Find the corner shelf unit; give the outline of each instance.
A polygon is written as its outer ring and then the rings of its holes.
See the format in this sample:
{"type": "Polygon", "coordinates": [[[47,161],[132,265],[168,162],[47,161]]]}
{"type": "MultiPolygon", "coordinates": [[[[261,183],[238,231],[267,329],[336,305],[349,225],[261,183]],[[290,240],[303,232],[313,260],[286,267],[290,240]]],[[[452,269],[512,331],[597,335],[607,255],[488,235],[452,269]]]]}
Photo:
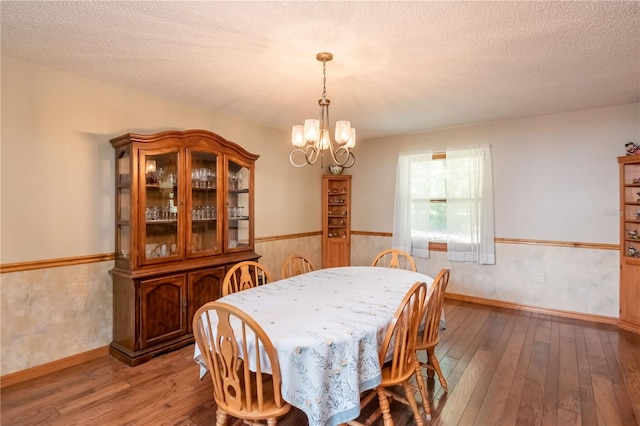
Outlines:
{"type": "Polygon", "coordinates": [[[632,155],[630,156],[618,157],[620,172],[620,259],[621,266],[620,273],[620,314],[618,327],[640,334],[640,155],[632,155]]]}
{"type": "Polygon", "coordinates": [[[351,234],[351,175],[324,175],[322,189],[322,205],[323,211],[322,216],[323,226],[322,237],[323,267],[350,266],[351,234]]]}

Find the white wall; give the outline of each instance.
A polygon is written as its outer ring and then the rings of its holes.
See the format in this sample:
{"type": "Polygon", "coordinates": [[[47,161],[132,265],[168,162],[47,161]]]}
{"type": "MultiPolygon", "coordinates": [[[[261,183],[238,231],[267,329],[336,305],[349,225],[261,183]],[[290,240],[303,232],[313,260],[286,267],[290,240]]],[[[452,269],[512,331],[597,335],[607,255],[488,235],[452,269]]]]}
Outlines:
{"type": "Polygon", "coordinates": [[[391,232],[392,228],[396,162],[398,153],[425,150],[442,151],[449,147],[483,144],[491,144],[493,160],[496,238],[509,238],[617,244],[619,239],[618,204],[618,169],[616,157],[625,154],[624,144],[628,141],[640,142],[640,103],[620,106],[440,130],[364,141],[359,148],[358,160],[353,168],[353,229],[361,231],[391,232]]]}
{"type": "Polygon", "coordinates": [[[150,133],[163,130],[196,128],[210,130],[261,156],[256,165],[256,237],[315,231],[320,228],[320,207],[321,171],[318,167],[294,168],[289,165],[290,134],[256,125],[189,105],[185,105],[134,90],[30,64],[2,56],[1,201],[1,242],[0,263],[8,263],[61,258],[114,252],[114,151],[108,140],[127,132],[150,133]]]}

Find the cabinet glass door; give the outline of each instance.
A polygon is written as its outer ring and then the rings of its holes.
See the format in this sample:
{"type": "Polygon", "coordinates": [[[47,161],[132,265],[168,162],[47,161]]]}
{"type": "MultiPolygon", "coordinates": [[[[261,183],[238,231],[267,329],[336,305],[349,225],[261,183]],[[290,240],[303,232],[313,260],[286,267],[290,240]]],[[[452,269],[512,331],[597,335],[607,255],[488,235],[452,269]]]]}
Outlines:
{"type": "Polygon", "coordinates": [[[182,248],[178,245],[180,240],[178,236],[179,229],[178,224],[181,219],[179,213],[179,184],[178,151],[160,152],[147,151],[140,154],[140,172],[144,179],[140,179],[141,192],[141,204],[144,208],[144,220],[141,256],[145,264],[168,261],[172,258],[179,259],[182,248]]]}
{"type": "Polygon", "coordinates": [[[130,210],[131,200],[131,164],[130,149],[121,149],[117,152],[116,171],[116,252],[116,258],[117,266],[128,270],[131,266],[130,262],[131,244],[131,214],[130,210]]]}
{"type": "Polygon", "coordinates": [[[252,181],[251,169],[245,165],[230,160],[228,161],[227,180],[227,239],[226,243],[229,251],[243,250],[250,246],[250,237],[251,233],[250,224],[250,217],[252,210],[250,204],[251,200],[249,188],[252,181]]]}
{"type": "Polygon", "coordinates": [[[219,210],[218,199],[218,181],[219,177],[218,164],[218,155],[210,153],[195,151],[189,151],[188,160],[190,173],[188,186],[190,197],[187,202],[188,220],[190,224],[190,231],[187,237],[187,247],[188,257],[197,257],[215,254],[221,252],[220,243],[220,229],[218,225],[219,210]]]}

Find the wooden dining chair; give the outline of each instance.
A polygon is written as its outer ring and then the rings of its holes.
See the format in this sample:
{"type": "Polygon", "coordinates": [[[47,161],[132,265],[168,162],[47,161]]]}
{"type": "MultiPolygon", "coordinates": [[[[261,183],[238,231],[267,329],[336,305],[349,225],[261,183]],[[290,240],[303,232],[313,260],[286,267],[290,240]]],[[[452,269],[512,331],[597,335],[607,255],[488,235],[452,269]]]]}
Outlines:
{"type": "Polygon", "coordinates": [[[224,303],[215,301],[207,303],[198,309],[194,317],[193,326],[195,340],[201,352],[213,383],[213,396],[217,406],[216,419],[216,426],[226,426],[229,415],[247,422],[266,421],[269,426],[276,426],[278,418],[286,414],[292,407],[283,399],[281,393],[281,374],[276,350],[266,333],[256,321],[237,307],[224,303]],[[211,327],[212,319],[216,325],[211,327]]]}
{"type": "MultiPolygon", "coordinates": [[[[416,345],[417,352],[426,351],[427,357],[427,362],[421,361],[416,357],[417,362],[416,367],[418,374],[421,367],[425,367],[427,370],[428,377],[433,377],[436,372],[444,392],[448,392],[447,382],[442,372],[437,358],[435,354],[435,348],[439,341],[439,334],[442,311],[445,292],[448,284],[450,273],[450,268],[442,268],[434,280],[432,285],[433,291],[428,300],[425,312],[424,327],[420,329],[416,345]]],[[[422,378],[421,373],[418,378],[422,378]]]]}
{"type": "Polygon", "coordinates": [[[309,259],[302,255],[297,254],[293,254],[288,256],[283,263],[281,274],[282,279],[287,278],[292,276],[299,275],[308,272],[314,271],[315,267],[309,259]]]}
{"type": "MultiPolygon", "coordinates": [[[[420,374],[420,370],[416,370],[416,352],[415,347],[421,320],[424,316],[424,310],[426,306],[427,288],[426,283],[416,282],[406,294],[398,307],[390,324],[387,329],[379,354],[379,360],[382,367],[382,377],[380,385],[372,392],[363,398],[361,405],[365,406],[377,396],[379,403],[379,408],[366,421],[365,425],[371,425],[381,414],[385,426],[394,426],[390,410],[389,400],[392,398],[410,406],[414,414],[415,424],[419,426],[424,425],[414,394],[415,388],[410,381],[416,374],[420,374]],[[389,388],[401,385],[404,390],[404,397],[389,388]]],[[[424,383],[421,377],[416,377],[427,419],[431,419],[431,412],[424,383]]],[[[355,420],[346,423],[351,426],[358,426],[363,425],[355,420]]]]}
{"type": "Polygon", "coordinates": [[[371,266],[377,266],[395,268],[410,270],[415,272],[417,271],[415,262],[411,256],[404,251],[397,249],[388,249],[379,253],[373,261],[371,266]]]}
{"type": "Polygon", "coordinates": [[[222,289],[222,295],[224,296],[261,285],[267,284],[272,281],[270,273],[264,268],[264,266],[254,261],[244,261],[236,264],[229,269],[223,280],[222,289]]]}

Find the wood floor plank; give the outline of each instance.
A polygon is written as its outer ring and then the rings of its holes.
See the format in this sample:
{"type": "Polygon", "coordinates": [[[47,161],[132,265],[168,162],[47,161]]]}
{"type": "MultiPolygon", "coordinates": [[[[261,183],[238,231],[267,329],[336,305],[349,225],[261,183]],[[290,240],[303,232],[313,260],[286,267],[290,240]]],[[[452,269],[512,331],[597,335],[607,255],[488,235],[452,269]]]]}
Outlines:
{"type": "Polygon", "coordinates": [[[557,426],[581,426],[582,424],[581,414],[578,412],[562,409],[564,408],[558,408],[557,413],[557,426]]]}
{"type": "Polygon", "coordinates": [[[597,414],[595,408],[595,403],[593,391],[593,385],[591,381],[591,373],[589,364],[585,338],[584,337],[584,327],[576,327],[575,331],[576,343],[576,351],[578,367],[578,376],[580,391],[580,397],[583,425],[588,426],[597,424],[597,414]]]}
{"type": "Polygon", "coordinates": [[[563,410],[581,413],[580,390],[578,372],[574,325],[564,323],[560,325],[560,339],[559,370],[561,373],[558,377],[558,392],[559,396],[558,407],[563,410]]]}
{"type": "Polygon", "coordinates": [[[487,394],[491,398],[485,398],[477,416],[476,423],[480,425],[495,425],[502,424],[502,417],[512,384],[516,369],[519,361],[530,319],[530,315],[519,315],[514,326],[508,342],[503,352],[495,375],[490,384],[487,394]]]}
{"type": "Polygon", "coordinates": [[[502,424],[515,424],[518,417],[518,411],[526,378],[535,337],[537,331],[538,315],[533,314],[525,336],[523,345],[508,396],[502,417],[502,424]]]}
{"type": "Polygon", "coordinates": [[[559,387],[560,363],[559,357],[560,351],[560,326],[557,322],[551,321],[549,340],[549,352],[546,381],[544,392],[544,399],[541,425],[546,426],[554,426],[559,423],[557,418],[558,410],[559,387]]]}
{"type": "Polygon", "coordinates": [[[469,399],[473,393],[480,377],[491,355],[491,351],[482,349],[483,344],[486,340],[490,340],[494,339],[492,330],[494,323],[498,317],[498,310],[491,310],[489,315],[482,324],[481,328],[476,331],[451,375],[447,378],[449,390],[449,394],[447,402],[439,416],[441,424],[457,424],[464,412],[468,404],[469,399]]]}
{"type": "Polygon", "coordinates": [[[474,352],[474,356],[465,367],[464,372],[453,391],[448,395],[447,402],[442,411],[439,415],[437,424],[450,425],[465,424],[460,422],[465,411],[468,405],[468,402],[482,373],[482,372],[491,356],[490,352],[481,349],[474,352]]]}
{"type": "Polygon", "coordinates": [[[638,357],[640,341],[640,336],[634,334],[625,330],[621,330],[617,333],[611,333],[609,337],[613,347],[616,348],[616,354],[618,361],[618,365],[621,370],[624,383],[624,389],[629,396],[636,420],[640,418],[640,355],[638,357]]]}
{"type": "Polygon", "coordinates": [[[516,323],[511,318],[508,314],[501,314],[491,327],[491,332],[484,341],[482,348],[492,354],[485,368],[467,405],[471,408],[476,408],[478,412],[484,403],[486,398],[493,398],[493,395],[488,392],[490,386],[493,379],[496,375],[501,360],[501,356],[504,352],[506,346],[511,338],[512,331],[516,323]]]}
{"type": "Polygon", "coordinates": [[[597,417],[597,424],[603,426],[622,426],[623,424],[619,414],[615,398],[615,393],[610,379],[602,374],[592,373],[591,378],[597,417]]]}
{"type": "MultiPolygon", "coordinates": [[[[444,393],[438,381],[431,380],[428,384],[433,420],[426,425],[498,426],[520,424],[567,425],[605,424],[640,425],[640,336],[610,326],[551,316],[471,304],[459,301],[444,301],[448,325],[436,350],[446,362],[450,393],[444,393]]],[[[193,344],[173,352],[157,356],[147,363],[131,368],[111,357],[97,359],[44,376],[2,388],[0,398],[0,417],[2,426],[210,426],[215,424],[216,406],[212,397],[212,385],[209,377],[199,381],[198,367],[193,360],[193,344]]],[[[396,426],[415,426],[410,407],[392,402],[392,415],[396,426]]],[[[282,426],[309,426],[305,414],[294,407],[277,425],[282,426]]],[[[376,406],[363,410],[363,421],[376,406]]],[[[371,426],[384,426],[381,418],[371,426]]]]}
{"type": "Polygon", "coordinates": [[[522,391],[516,423],[536,425],[541,424],[542,420],[542,413],[544,405],[544,392],[546,385],[546,381],[549,353],[549,343],[534,340],[533,346],[526,377],[522,391]]]}

